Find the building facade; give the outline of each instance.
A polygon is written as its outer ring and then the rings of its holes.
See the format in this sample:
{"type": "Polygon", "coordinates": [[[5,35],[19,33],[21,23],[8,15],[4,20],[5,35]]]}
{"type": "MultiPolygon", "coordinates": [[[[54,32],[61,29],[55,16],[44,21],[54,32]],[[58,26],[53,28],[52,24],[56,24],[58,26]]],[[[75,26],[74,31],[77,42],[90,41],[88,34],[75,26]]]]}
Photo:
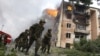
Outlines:
{"type": "Polygon", "coordinates": [[[99,9],[90,7],[88,9],[88,7],[84,5],[80,5],[74,4],[74,5],[67,2],[63,2],[61,6],[58,8],[60,8],[58,18],[56,18],[60,20],[59,21],[57,24],[58,24],[57,41],[56,45],[57,47],[68,48],[73,48],[74,41],[75,42],[79,42],[81,38],[84,38],[88,40],[91,39],[89,40],[93,40],[97,39],[98,35],[99,37],[100,31],[100,12],[99,14],[100,10],[99,9]]]}

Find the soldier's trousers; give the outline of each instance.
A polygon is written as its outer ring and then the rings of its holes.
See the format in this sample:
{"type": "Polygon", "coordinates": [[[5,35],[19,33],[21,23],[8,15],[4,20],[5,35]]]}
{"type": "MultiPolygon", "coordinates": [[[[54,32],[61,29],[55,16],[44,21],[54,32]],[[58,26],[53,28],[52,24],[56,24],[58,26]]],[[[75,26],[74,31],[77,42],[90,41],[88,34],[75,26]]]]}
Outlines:
{"type": "Polygon", "coordinates": [[[34,41],[35,43],[35,53],[36,55],[39,49],[41,44],[41,38],[37,38],[36,40],[34,39],[30,39],[29,45],[26,51],[27,53],[29,49],[32,45],[34,41]]]}
{"type": "Polygon", "coordinates": [[[41,38],[38,38],[35,43],[35,54],[37,54],[39,49],[41,45],[41,38]]]}

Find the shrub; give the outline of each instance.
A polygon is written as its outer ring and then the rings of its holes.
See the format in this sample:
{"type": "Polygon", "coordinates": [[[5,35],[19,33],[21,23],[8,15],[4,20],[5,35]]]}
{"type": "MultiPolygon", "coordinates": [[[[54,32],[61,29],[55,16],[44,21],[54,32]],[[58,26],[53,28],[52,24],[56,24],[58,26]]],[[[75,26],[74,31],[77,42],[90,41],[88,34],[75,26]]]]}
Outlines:
{"type": "Polygon", "coordinates": [[[76,49],[80,51],[88,52],[93,53],[100,53],[100,38],[99,38],[93,41],[87,41],[84,39],[80,39],[80,42],[78,43],[74,43],[75,50],[76,49]]]}

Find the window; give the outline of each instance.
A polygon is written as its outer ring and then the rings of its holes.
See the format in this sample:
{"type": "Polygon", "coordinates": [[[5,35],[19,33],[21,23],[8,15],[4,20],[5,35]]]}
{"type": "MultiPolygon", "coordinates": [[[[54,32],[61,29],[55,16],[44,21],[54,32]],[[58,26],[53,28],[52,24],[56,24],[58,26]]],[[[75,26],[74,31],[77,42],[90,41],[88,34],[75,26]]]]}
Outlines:
{"type": "Polygon", "coordinates": [[[67,28],[71,28],[71,24],[69,23],[67,23],[67,28]]]}
{"type": "Polygon", "coordinates": [[[75,35],[75,38],[83,38],[87,37],[83,34],[79,34],[81,35],[75,35]]]}
{"type": "Polygon", "coordinates": [[[76,27],[76,29],[85,30],[86,30],[86,26],[77,24],[76,27]]]}
{"type": "Polygon", "coordinates": [[[71,37],[71,33],[66,33],[66,38],[70,38],[71,37]]]}
{"type": "Polygon", "coordinates": [[[67,19],[71,19],[72,17],[72,15],[70,11],[69,13],[65,14],[67,15],[67,19]]]}
{"type": "Polygon", "coordinates": [[[79,35],[75,35],[75,38],[79,38],[79,35]]]}
{"type": "Polygon", "coordinates": [[[68,43],[66,43],[66,48],[70,48],[70,44],[68,43]]]}

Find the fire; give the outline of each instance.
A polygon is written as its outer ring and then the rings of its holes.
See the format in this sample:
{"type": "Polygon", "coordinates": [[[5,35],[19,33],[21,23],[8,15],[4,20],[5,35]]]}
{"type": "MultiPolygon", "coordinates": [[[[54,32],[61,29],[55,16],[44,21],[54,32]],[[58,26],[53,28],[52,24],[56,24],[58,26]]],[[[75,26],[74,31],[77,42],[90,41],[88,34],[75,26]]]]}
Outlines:
{"type": "Polygon", "coordinates": [[[56,17],[58,13],[58,11],[53,9],[46,9],[47,14],[51,16],[56,17]]]}

